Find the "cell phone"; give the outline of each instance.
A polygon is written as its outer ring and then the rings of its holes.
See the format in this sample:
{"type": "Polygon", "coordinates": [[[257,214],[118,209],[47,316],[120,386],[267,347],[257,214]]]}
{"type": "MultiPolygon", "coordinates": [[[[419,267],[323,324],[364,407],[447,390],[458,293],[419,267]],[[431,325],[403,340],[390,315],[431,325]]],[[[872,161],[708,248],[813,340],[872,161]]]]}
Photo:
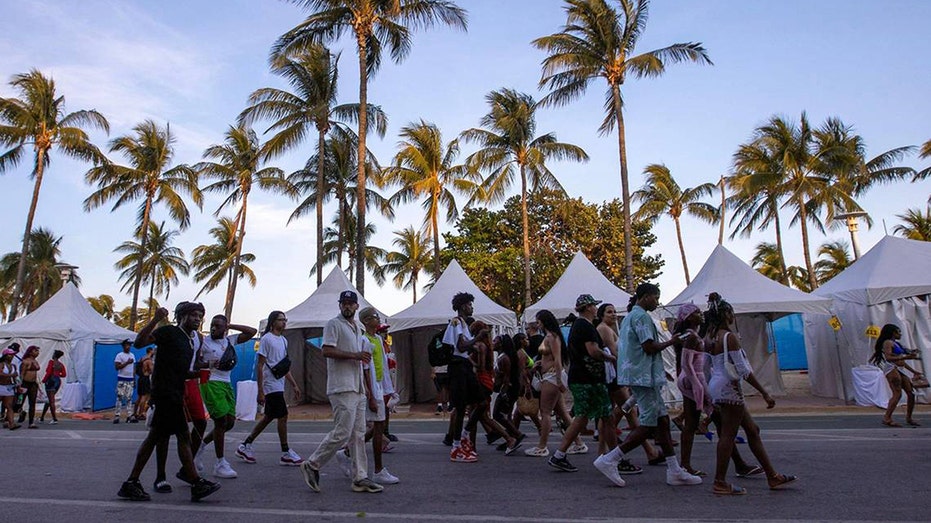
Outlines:
{"type": "Polygon", "coordinates": [[[678,340],[683,341],[687,339],[690,335],[690,333],[681,333],[676,336],[676,337],[678,340]]]}

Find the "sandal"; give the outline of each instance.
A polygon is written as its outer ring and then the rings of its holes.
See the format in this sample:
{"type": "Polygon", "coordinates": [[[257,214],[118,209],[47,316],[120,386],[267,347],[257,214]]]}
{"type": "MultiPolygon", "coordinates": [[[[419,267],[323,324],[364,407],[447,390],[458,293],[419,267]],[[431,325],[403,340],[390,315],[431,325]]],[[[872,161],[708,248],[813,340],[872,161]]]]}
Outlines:
{"type": "Polygon", "coordinates": [[[918,427],[922,425],[918,423],[913,420],[909,419],[907,421],[906,419],[906,424],[913,427],[918,427]]]}
{"type": "Polygon", "coordinates": [[[683,469],[687,471],[690,474],[694,476],[702,477],[706,477],[708,475],[704,471],[693,469],[690,467],[683,467],[683,469]]]}
{"type": "Polygon", "coordinates": [[[777,490],[797,480],[797,476],[791,475],[787,475],[780,474],[768,479],[769,485],[770,490],[777,490]]]}
{"type": "Polygon", "coordinates": [[[162,493],[171,493],[173,489],[171,485],[165,480],[161,480],[154,483],[154,488],[155,492],[162,493]]]}
{"type": "Polygon", "coordinates": [[[633,475],[642,473],[643,471],[642,467],[637,466],[626,459],[622,459],[617,466],[617,470],[619,474],[626,475],[633,475]]]}
{"type": "Polygon", "coordinates": [[[716,482],[713,487],[713,494],[722,496],[725,495],[744,495],[747,493],[746,489],[732,484],[726,484],[722,485],[716,482]]]}
{"type": "Polygon", "coordinates": [[[890,427],[901,427],[902,425],[892,420],[883,420],[882,419],[881,424],[890,427]]]}
{"type": "Polygon", "coordinates": [[[743,472],[737,472],[735,476],[742,478],[748,478],[754,476],[760,475],[764,472],[763,468],[759,466],[755,466],[743,472]]]}

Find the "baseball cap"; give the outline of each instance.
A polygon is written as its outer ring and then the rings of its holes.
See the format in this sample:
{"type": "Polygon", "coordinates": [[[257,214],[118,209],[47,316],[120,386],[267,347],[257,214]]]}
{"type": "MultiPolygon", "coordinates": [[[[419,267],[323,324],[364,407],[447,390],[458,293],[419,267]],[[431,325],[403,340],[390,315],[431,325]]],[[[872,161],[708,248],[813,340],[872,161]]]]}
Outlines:
{"type": "Polygon", "coordinates": [[[373,307],[366,307],[359,312],[359,321],[365,321],[370,318],[375,317],[379,317],[378,311],[373,307]]]}
{"type": "Polygon", "coordinates": [[[133,344],[133,341],[127,338],[128,339],[124,339],[121,343],[121,345],[133,344]]]}
{"type": "Polygon", "coordinates": [[[11,355],[16,354],[16,351],[12,350],[14,349],[7,348],[2,350],[2,355],[11,355]]]}
{"type": "Polygon", "coordinates": [[[358,303],[358,297],[357,293],[351,290],[342,291],[339,297],[339,302],[345,302],[358,303]]]}
{"type": "Polygon", "coordinates": [[[592,295],[588,294],[582,294],[577,298],[576,305],[576,309],[591,305],[597,305],[603,302],[599,300],[594,299],[592,295]]]}

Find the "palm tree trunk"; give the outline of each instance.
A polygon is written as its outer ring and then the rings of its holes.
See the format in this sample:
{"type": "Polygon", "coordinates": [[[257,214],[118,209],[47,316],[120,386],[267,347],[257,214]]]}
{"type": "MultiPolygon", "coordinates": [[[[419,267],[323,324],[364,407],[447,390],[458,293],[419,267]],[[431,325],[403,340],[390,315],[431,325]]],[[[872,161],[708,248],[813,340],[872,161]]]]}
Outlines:
{"type": "Polygon", "coordinates": [[[37,207],[38,199],[43,178],[46,154],[48,149],[43,147],[36,152],[36,166],[34,188],[26,223],[23,239],[22,246],[13,293],[9,321],[12,322],[17,318],[18,310],[20,306],[22,290],[24,285],[27,259],[31,234],[32,225],[37,207]]]}
{"type": "Polygon", "coordinates": [[[225,314],[228,319],[232,317],[232,313],[240,271],[242,249],[244,241],[246,220],[247,204],[247,196],[244,196],[242,206],[240,210],[240,218],[238,236],[236,243],[236,249],[233,264],[233,271],[228,288],[228,291],[225,304],[225,314]]]}
{"type": "Polygon", "coordinates": [[[360,34],[357,38],[359,61],[360,84],[359,89],[359,124],[358,141],[357,200],[356,260],[355,265],[356,280],[355,284],[359,293],[364,295],[365,260],[364,255],[365,249],[366,179],[365,167],[366,157],[367,105],[367,71],[366,66],[367,58],[366,35],[360,34]]]}
{"type": "Polygon", "coordinates": [[[133,286],[133,295],[131,307],[129,330],[134,330],[138,319],[138,304],[139,292],[143,274],[143,264],[147,245],[148,231],[153,196],[148,194],[146,199],[141,227],[140,252],[136,270],[136,277],[133,286]]]}
{"type": "Polygon", "coordinates": [[[809,240],[807,226],[807,211],[805,208],[803,199],[800,194],[797,198],[799,207],[799,214],[803,246],[803,252],[810,285],[810,290],[812,291],[818,288],[818,283],[816,278],[811,260],[811,256],[809,244],[809,240]]]}
{"type": "Polygon", "coordinates": [[[718,244],[723,245],[724,234],[725,230],[725,210],[726,206],[725,187],[725,179],[723,175],[720,178],[721,202],[720,213],[719,217],[720,221],[719,226],[719,233],[718,244]]]}
{"type": "Polygon", "coordinates": [[[774,223],[776,235],[776,243],[779,256],[779,267],[781,276],[781,280],[784,285],[789,286],[790,284],[783,250],[783,246],[781,230],[781,222],[777,208],[774,218],[774,223]]]}
{"type": "MultiPolygon", "coordinates": [[[[340,190],[339,199],[338,223],[337,240],[337,267],[342,268],[342,257],[344,249],[346,220],[345,219],[347,211],[346,207],[345,194],[340,190]]],[[[322,270],[322,268],[318,268],[318,270],[322,270]]]]}
{"type": "MultiPolygon", "coordinates": [[[[434,270],[435,278],[439,278],[440,272],[440,250],[439,243],[438,220],[438,204],[439,200],[438,195],[439,190],[434,190],[433,199],[434,204],[431,210],[431,224],[433,236],[434,252],[434,270]]],[[[415,290],[415,303],[416,301],[416,288],[415,290]]]]}
{"type": "Polygon", "coordinates": [[[320,129],[318,139],[318,159],[315,208],[316,212],[316,264],[317,268],[316,275],[317,285],[320,286],[322,282],[323,258],[323,194],[325,186],[324,181],[325,157],[325,132],[320,129]]]}
{"type": "Polygon", "coordinates": [[[154,274],[150,283],[150,289],[148,298],[147,309],[147,314],[151,317],[153,313],[152,308],[154,295],[155,279],[154,274]]]}
{"type": "Polygon", "coordinates": [[[416,271],[412,273],[411,278],[412,287],[413,293],[413,303],[416,304],[417,300],[417,290],[418,274],[416,271]]]}
{"type": "Polygon", "coordinates": [[[524,269],[524,289],[525,293],[523,309],[526,309],[532,303],[531,288],[530,263],[529,232],[529,223],[527,205],[527,181],[526,176],[525,167],[522,163],[520,166],[521,184],[521,199],[522,233],[523,261],[524,269]]]}
{"type": "Polygon", "coordinates": [[[685,277],[686,285],[690,285],[690,277],[684,246],[684,244],[681,232],[681,226],[680,221],[678,217],[674,217],[674,221],[676,229],[676,233],[685,277]]]}
{"type": "Polygon", "coordinates": [[[612,85],[612,96],[617,120],[622,193],[623,215],[624,253],[626,291],[630,293],[634,292],[633,258],[632,253],[632,233],[629,186],[626,149],[625,127],[621,105],[620,89],[618,85],[612,85]]]}

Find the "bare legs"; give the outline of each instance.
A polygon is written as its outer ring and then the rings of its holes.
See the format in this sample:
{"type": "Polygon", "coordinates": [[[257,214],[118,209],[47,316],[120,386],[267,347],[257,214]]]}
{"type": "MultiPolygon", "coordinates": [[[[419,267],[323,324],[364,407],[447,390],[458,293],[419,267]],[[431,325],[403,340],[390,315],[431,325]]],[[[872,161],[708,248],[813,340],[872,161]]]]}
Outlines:
{"type": "MultiPolygon", "coordinates": [[[[883,424],[894,426],[892,416],[901,398],[902,392],[902,381],[901,376],[897,370],[892,370],[885,376],[892,391],[892,395],[889,400],[883,418],[883,424]]],[[[911,410],[914,404],[913,393],[909,399],[911,406],[907,407],[907,414],[909,419],[911,419],[911,410]]]]}

